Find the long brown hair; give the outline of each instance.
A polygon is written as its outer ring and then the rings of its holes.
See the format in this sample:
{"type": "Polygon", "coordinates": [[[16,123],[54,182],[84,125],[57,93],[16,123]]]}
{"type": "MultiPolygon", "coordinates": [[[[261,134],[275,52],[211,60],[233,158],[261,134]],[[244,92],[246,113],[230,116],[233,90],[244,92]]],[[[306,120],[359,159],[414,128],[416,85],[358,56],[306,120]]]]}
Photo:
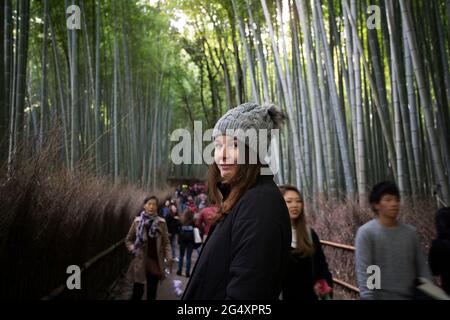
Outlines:
{"type": "MultiPolygon", "coordinates": [[[[209,197],[212,204],[216,205],[219,209],[218,213],[219,217],[218,221],[222,220],[231,210],[245,192],[256,184],[257,179],[261,172],[262,165],[258,157],[257,164],[251,164],[247,161],[243,164],[237,164],[237,169],[234,175],[230,179],[223,181],[218,167],[215,162],[210,165],[208,171],[208,176],[207,180],[209,197]],[[219,182],[226,184],[230,189],[230,193],[227,197],[224,202],[217,186],[219,182]]],[[[246,159],[249,159],[249,149],[247,145],[245,145],[245,153],[246,159]]]]}
{"type": "MultiPolygon", "coordinates": [[[[296,231],[297,248],[294,248],[294,252],[298,253],[304,257],[311,256],[314,252],[314,246],[309,236],[308,228],[306,222],[306,218],[304,212],[304,205],[302,210],[297,218],[292,221],[292,225],[296,231]]],[[[279,186],[281,194],[282,192],[283,198],[288,191],[292,191],[298,194],[302,202],[303,198],[300,192],[296,187],[291,185],[286,184],[279,186]]]]}
{"type": "Polygon", "coordinates": [[[186,208],[183,212],[181,219],[181,222],[183,226],[186,226],[194,224],[194,215],[193,211],[189,208],[186,208]]]}

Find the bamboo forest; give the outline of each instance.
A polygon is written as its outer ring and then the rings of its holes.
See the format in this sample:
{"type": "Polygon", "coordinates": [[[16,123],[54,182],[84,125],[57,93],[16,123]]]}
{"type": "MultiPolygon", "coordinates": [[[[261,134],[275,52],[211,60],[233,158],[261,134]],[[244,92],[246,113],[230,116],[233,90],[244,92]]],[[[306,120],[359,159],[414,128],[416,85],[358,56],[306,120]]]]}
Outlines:
{"type": "MultiPolygon", "coordinates": [[[[370,188],[382,181],[392,181],[398,187],[402,209],[401,221],[416,226],[425,253],[436,236],[434,214],[440,208],[450,205],[450,0],[46,0],[1,0],[0,8],[0,118],[0,297],[42,299],[127,299],[131,286],[123,276],[131,259],[122,242],[146,195],[157,195],[161,207],[165,200],[174,201],[182,213],[177,197],[184,188],[203,187],[208,195],[208,163],[181,164],[173,162],[174,132],[182,128],[192,134],[199,121],[203,130],[212,129],[225,113],[246,102],[274,106],[287,116],[274,152],[280,169],[274,174],[274,183],[295,185],[301,193],[309,221],[321,238],[333,278],[340,279],[341,285],[335,284],[335,299],[358,299],[354,251],[356,230],[373,216],[369,202],[370,188]],[[81,266],[81,290],[65,289],[69,265],[81,266]]],[[[180,299],[169,281],[158,288],[158,299],[180,299]]],[[[176,283],[175,268],[168,277],[176,283]]]]}

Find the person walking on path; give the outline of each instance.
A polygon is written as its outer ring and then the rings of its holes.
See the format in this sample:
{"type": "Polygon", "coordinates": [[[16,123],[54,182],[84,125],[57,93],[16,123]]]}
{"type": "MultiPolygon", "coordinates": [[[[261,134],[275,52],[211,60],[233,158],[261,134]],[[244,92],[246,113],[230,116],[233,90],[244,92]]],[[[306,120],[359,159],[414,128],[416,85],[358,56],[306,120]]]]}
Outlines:
{"type": "Polygon", "coordinates": [[[178,210],[176,205],[172,203],[169,207],[170,210],[166,220],[168,230],[170,243],[172,254],[174,261],[178,261],[177,254],[176,255],[177,238],[178,233],[179,235],[181,225],[180,218],[178,214],[178,210]]]}
{"type": "Polygon", "coordinates": [[[399,222],[398,217],[400,210],[400,192],[394,183],[387,181],[376,184],[369,195],[369,201],[376,218],[368,222],[359,228],[356,235],[356,250],[355,254],[357,278],[361,299],[380,300],[401,300],[414,299],[417,279],[421,277],[431,280],[431,275],[425,259],[417,232],[413,226],[399,222]],[[375,280],[368,285],[370,279],[375,280]],[[380,279],[377,284],[376,278],[380,279]]]}
{"type": "Polygon", "coordinates": [[[186,277],[190,277],[190,273],[192,252],[194,248],[195,243],[194,238],[194,214],[190,208],[186,208],[182,215],[180,231],[178,237],[180,253],[178,264],[178,268],[177,275],[181,276],[183,267],[184,256],[186,252],[186,277]]]}
{"type": "Polygon", "coordinates": [[[158,283],[164,279],[165,275],[164,271],[165,267],[165,261],[171,260],[169,238],[165,219],[157,215],[158,199],[154,196],[144,198],[143,208],[139,216],[135,218],[125,239],[125,243],[128,250],[134,257],[130,264],[127,273],[127,277],[133,284],[132,300],[141,300],[144,292],[144,286],[147,285],[147,300],[156,300],[157,289],[158,283]]]}

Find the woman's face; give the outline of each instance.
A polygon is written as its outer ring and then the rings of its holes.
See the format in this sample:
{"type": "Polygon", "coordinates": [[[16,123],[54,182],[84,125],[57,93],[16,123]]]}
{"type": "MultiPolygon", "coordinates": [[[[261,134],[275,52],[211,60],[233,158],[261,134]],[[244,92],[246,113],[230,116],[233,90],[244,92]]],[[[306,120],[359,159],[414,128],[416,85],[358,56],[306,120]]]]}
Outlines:
{"type": "Polygon", "coordinates": [[[297,192],[289,190],[284,194],[284,198],[286,202],[291,220],[297,219],[303,212],[303,201],[299,194],[297,192]]]}
{"type": "Polygon", "coordinates": [[[170,209],[173,214],[176,214],[177,212],[177,207],[175,205],[171,205],[170,209]]]}
{"type": "Polygon", "coordinates": [[[157,203],[155,199],[151,199],[144,204],[144,209],[147,213],[154,214],[156,213],[157,209],[157,203]]]}
{"type": "Polygon", "coordinates": [[[170,201],[168,200],[165,201],[165,206],[168,207],[169,207],[170,203],[170,201]]]}
{"type": "Polygon", "coordinates": [[[237,162],[239,154],[238,151],[238,143],[236,138],[224,135],[216,137],[214,143],[215,147],[214,152],[214,159],[220,171],[221,177],[227,179],[233,177],[237,170],[237,162]]]}

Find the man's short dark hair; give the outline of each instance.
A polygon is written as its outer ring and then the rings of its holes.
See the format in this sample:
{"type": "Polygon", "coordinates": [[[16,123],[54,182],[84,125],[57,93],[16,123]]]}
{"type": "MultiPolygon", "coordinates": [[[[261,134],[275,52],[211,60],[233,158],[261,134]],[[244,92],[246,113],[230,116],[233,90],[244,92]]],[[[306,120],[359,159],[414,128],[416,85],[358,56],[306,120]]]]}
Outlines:
{"type": "Polygon", "coordinates": [[[398,188],[395,183],[394,183],[390,181],[384,181],[375,185],[372,189],[369,196],[369,202],[373,209],[373,205],[379,203],[384,195],[390,195],[397,196],[400,200],[400,193],[398,188]]]}

